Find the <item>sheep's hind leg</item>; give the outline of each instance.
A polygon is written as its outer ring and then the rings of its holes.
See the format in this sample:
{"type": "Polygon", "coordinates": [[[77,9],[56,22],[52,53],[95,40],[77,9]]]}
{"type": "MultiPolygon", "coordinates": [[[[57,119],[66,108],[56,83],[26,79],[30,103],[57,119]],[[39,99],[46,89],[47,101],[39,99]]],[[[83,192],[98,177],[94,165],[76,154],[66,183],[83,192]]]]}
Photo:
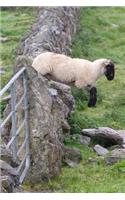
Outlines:
{"type": "Polygon", "coordinates": [[[90,96],[88,104],[88,107],[94,107],[96,105],[97,97],[97,91],[96,87],[92,87],[90,90],[90,96]]]}

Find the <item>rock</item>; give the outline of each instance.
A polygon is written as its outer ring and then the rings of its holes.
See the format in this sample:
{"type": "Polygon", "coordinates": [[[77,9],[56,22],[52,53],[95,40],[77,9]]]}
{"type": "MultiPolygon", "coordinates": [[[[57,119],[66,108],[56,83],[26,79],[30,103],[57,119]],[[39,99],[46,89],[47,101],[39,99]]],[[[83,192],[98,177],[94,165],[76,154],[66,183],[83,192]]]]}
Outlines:
{"type": "Polygon", "coordinates": [[[118,144],[123,144],[123,137],[121,137],[119,133],[116,131],[110,128],[106,127],[100,127],[96,129],[84,129],[82,130],[82,134],[90,137],[95,140],[100,144],[106,146],[110,146],[118,144]]]}
{"type": "Polygon", "coordinates": [[[122,148],[125,148],[125,144],[122,144],[122,148]]]}
{"type": "Polygon", "coordinates": [[[77,165],[79,164],[72,161],[69,159],[65,159],[64,162],[65,164],[72,168],[79,166],[77,165]]]}
{"type": "Polygon", "coordinates": [[[118,28],[119,26],[119,25],[111,23],[111,26],[114,28],[118,28]]]}
{"type": "MultiPolygon", "coordinates": [[[[14,188],[13,191],[13,193],[29,193],[29,191],[26,191],[20,184],[19,186],[14,188]]],[[[30,192],[31,192],[31,191],[30,190],[30,192]]]]}
{"type": "Polygon", "coordinates": [[[14,188],[14,183],[13,179],[9,176],[1,176],[0,179],[0,184],[1,188],[0,186],[0,192],[1,192],[4,193],[2,192],[7,193],[12,193],[14,188]]]}
{"type": "Polygon", "coordinates": [[[91,140],[91,138],[87,136],[79,135],[79,139],[78,139],[81,144],[89,146],[88,145],[90,144],[91,140]]]}
{"type": "Polygon", "coordinates": [[[76,30],[76,26],[78,22],[80,12],[78,7],[42,7],[39,11],[39,16],[37,22],[33,25],[31,33],[27,34],[22,40],[20,48],[18,48],[17,53],[19,55],[25,55],[29,56],[33,58],[40,54],[41,53],[47,51],[58,53],[62,53],[68,55],[70,54],[71,50],[70,48],[71,44],[71,40],[72,36],[76,30]]]}
{"type": "Polygon", "coordinates": [[[115,149],[121,148],[123,146],[121,145],[114,145],[110,147],[109,148],[110,152],[111,151],[115,149]]]}
{"type": "Polygon", "coordinates": [[[58,93],[56,89],[50,88],[48,89],[51,95],[51,96],[55,97],[58,96],[58,93]]]}
{"type": "Polygon", "coordinates": [[[118,134],[123,138],[123,142],[122,147],[125,148],[125,130],[117,130],[118,134]]]}
{"type": "Polygon", "coordinates": [[[111,155],[114,156],[124,159],[125,159],[125,149],[115,149],[111,151],[111,155]]]}
{"type": "Polygon", "coordinates": [[[17,171],[15,170],[17,169],[15,169],[9,165],[9,164],[2,160],[0,160],[0,169],[2,169],[6,171],[8,171],[6,172],[12,175],[18,175],[17,171]]]}
{"type": "Polygon", "coordinates": [[[11,151],[6,149],[6,145],[5,144],[1,144],[0,147],[0,158],[5,161],[9,163],[10,164],[12,160],[12,156],[11,151]]]}
{"type": "Polygon", "coordinates": [[[110,165],[114,164],[120,160],[120,158],[115,156],[106,156],[105,159],[106,164],[110,165]]]}
{"type": "Polygon", "coordinates": [[[9,38],[5,37],[0,36],[0,42],[5,42],[9,40],[7,39],[9,38]]]}
{"type": "Polygon", "coordinates": [[[64,151],[63,162],[67,164],[68,166],[72,167],[76,167],[82,159],[82,156],[79,149],[75,148],[68,147],[64,147],[64,151]]]}
{"type": "Polygon", "coordinates": [[[0,178],[0,192],[13,192],[14,187],[19,185],[19,178],[16,168],[18,166],[17,162],[14,161],[11,153],[10,149],[6,149],[6,145],[4,144],[2,145],[1,143],[0,150],[0,173],[1,171],[0,178]]]}
{"type": "Polygon", "coordinates": [[[97,158],[89,157],[88,159],[88,163],[93,163],[93,164],[97,163],[97,158]]]}
{"type": "Polygon", "coordinates": [[[1,68],[0,66],[0,75],[5,74],[5,72],[4,68],[1,68]]]}
{"type": "Polygon", "coordinates": [[[105,160],[107,164],[114,164],[120,160],[125,159],[125,149],[115,149],[111,151],[110,154],[111,155],[106,156],[105,160]]]}
{"type": "Polygon", "coordinates": [[[98,155],[103,156],[107,154],[108,153],[110,152],[105,148],[101,146],[98,144],[94,146],[94,149],[98,155]]]}
{"type": "Polygon", "coordinates": [[[71,91],[71,87],[62,83],[57,82],[53,81],[51,81],[49,82],[50,86],[51,87],[52,87],[56,89],[61,97],[63,101],[68,107],[70,110],[70,112],[73,112],[75,108],[75,101],[73,96],[72,95],[71,91]]]}
{"type": "Polygon", "coordinates": [[[11,95],[8,95],[3,97],[2,96],[1,101],[5,101],[6,102],[10,100],[11,99],[11,95]]]}
{"type": "Polygon", "coordinates": [[[92,158],[94,157],[89,157],[88,159],[88,163],[96,164],[97,163],[101,160],[102,161],[104,161],[104,157],[102,156],[97,156],[99,157],[96,157],[92,158]]]}
{"type": "Polygon", "coordinates": [[[123,142],[125,143],[125,130],[117,130],[118,134],[123,138],[123,142]]]}

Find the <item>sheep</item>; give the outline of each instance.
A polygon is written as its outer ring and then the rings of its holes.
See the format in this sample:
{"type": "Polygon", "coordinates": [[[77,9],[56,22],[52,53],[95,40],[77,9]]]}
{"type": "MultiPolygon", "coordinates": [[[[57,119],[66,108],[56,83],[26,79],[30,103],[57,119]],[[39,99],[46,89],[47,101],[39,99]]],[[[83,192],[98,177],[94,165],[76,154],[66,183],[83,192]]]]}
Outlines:
{"type": "Polygon", "coordinates": [[[109,81],[114,79],[115,72],[115,68],[114,65],[112,61],[108,59],[98,59],[92,62],[88,60],[76,58],[72,58],[68,56],[62,54],[58,54],[50,52],[46,52],[37,56],[33,61],[32,66],[36,71],[44,76],[48,75],[52,77],[57,81],[67,84],[75,83],[73,84],[78,88],[83,89],[87,89],[90,93],[90,97],[88,102],[88,106],[90,107],[94,107],[96,105],[97,97],[96,81],[103,75],[105,75],[109,81]]]}

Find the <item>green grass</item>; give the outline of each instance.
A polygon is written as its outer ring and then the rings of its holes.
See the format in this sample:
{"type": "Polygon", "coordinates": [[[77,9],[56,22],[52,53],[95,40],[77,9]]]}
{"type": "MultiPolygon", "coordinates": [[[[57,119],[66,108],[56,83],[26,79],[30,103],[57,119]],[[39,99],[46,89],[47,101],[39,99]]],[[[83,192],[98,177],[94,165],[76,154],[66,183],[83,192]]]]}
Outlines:
{"type": "Polygon", "coordinates": [[[31,7],[15,7],[17,8],[5,9],[1,10],[0,16],[0,20],[1,28],[0,36],[8,38],[7,39],[7,41],[0,43],[0,67],[4,68],[6,72],[5,74],[1,76],[1,87],[2,87],[7,83],[9,79],[12,75],[13,74],[14,60],[16,56],[16,50],[22,37],[30,30],[31,26],[36,19],[36,9],[35,9],[31,7]]]}
{"type": "Polygon", "coordinates": [[[125,163],[122,162],[124,161],[118,163],[113,166],[109,166],[105,165],[104,161],[98,160],[97,162],[93,163],[89,163],[88,161],[88,157],[91,157],[96,158],[96,154],[91,150],[91,148],[84,147],[75,143],[71,143],[73,144],[69,146],[74,146],[80,148],[83,158],[83,160],[78,167],[74,168],[63,167],[60,176],[57,177],[51,180],[47,183],[40,184],[36,184],[32,186],[25,184],[24,187],[28,192],[33,191],[40,192],[44,191],[49,192],[47,191],[55,192],[76,193],[104,193],[121,192],[125,192],[125,170],[124,172],[125,167],[125,163]],[[118,170],[121,169],[122,167],[122,170],[118,170]]]}
{"type": "MultiPolygon", "coordinates": [[[[89,96],[87,92],[73,88],[72,89],[76,102],[76,109],[69,119],[71,126],[71,134],[80,134],[82,128],[90,128],[102,126],[106,126],[117,129],[125,129],[125,44],[125,39],[124,35],[125,31],[125,7],[98,7],[88,8],[86,7],[81,9],[80,25],[76,34],[74,37],[72,48],[72,56],[84,58],[92,60],[102,57],[109,58],[116,62],[116,76],[114,81],[108,82],[104,76],[97,82],[98,97],[98,101],[95,108],[87,108],[87,102],[89,96]]],[[[95,158],[96,156],[92,149],[92,145],[88,148],[71,141],[65,143],[70,146],[78,147],[81,151],[83,159],[77,168],[62,167],[61,175],[51,180],[47,183],[42,183],[33,185],[25,184],[24,188],[29,191],[36,191],[43,192],[41,191],[62,192],[103,192],[125,192],[125,162],[122,161],[112,166],[108,166],[101,160],[99,160],[95,163],[89,163],[88,160],[89,157],[95,158]]],[[[2,44],[2,66],[4,66],[8,72],[11,71],[15,55],[15,50],[17,47],[20,39],[30,27],[34,20],[36,14],[31,8],[21,9],[20,8],[15,10],[6,10],[2,11],[2,34],[10,39],[6,42],[2,44]]]]}
{"type": "Polygon", "coordinates": [[[73,88],[73,93],[75,97],[76,101],[76,109],[75,113],[71,116],[70,120],[72,128],[72,133],[80,133],[81,128],[86,128],[102,126],[106,126],[117,129],[125,129],[125,77],[125,44],[124,46],[125,39],[124,35],[125,29],[124,21],[125,17],[125,7],[121,7],[99,8],[100,7],[94,8],[89,7],[81,10],[80,26],[76,35],[73,42],[72,49],[72,55],[75,57],[79,57],[91,60],[94,60],[100,58],[110,58],[116,62],[116,75],[114,81],[107,81],[106,77],[102,77],[97,83],[98,99],[97,104],[95,108],[87,108],[87,102],[89,97],[87,93],[84,91],[73,88]]]}
{"type": "MultiPolygon", "coordinates": [[[[14,63],[16,55],[16,49],[18,48],[20,40],[21,40],[23,36],[25,36],[28,31],[29,29],[30,31],[31,26],[36,19],[36,9],[35,9],[31,7],[18,7],[14,8],[2,9],[0,12],[0,37],[4,37],[8,40],[4,42],[0,42],[0,68],[3,68],[5,71],[5,73],[1,75],[0,80],[0,89],[2,89],[9,80],[13,74],[14,70],[14,63]]],[[[1,113],[2,113],[6,105],[6,103],[4,102],[0,102],[0,109],[1,113]]]]}

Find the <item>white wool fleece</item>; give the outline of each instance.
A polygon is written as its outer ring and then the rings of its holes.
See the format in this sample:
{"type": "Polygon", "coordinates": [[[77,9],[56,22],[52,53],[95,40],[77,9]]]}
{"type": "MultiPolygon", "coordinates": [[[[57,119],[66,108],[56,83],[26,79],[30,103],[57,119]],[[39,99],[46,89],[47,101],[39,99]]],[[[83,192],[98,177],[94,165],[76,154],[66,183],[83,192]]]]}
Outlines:
{"type": "Polygon", "coordinates": [[[108,64],[109,60],[105,59],[100,59],[96,60],[93,62],[86,60],[77,58],[73,58],[60,54],[53,53],[49,52],[45,52],[37,56],[34,60],[32,64],[32,66],[37,72],[42,74],[43,75],[49,74],[53,76],[57,81],[59,81],[69,84],[67,83],[75,82],[75,86],[79,88],[93,87],[98,79],[104,74],[106,64],[108,64]]]}

